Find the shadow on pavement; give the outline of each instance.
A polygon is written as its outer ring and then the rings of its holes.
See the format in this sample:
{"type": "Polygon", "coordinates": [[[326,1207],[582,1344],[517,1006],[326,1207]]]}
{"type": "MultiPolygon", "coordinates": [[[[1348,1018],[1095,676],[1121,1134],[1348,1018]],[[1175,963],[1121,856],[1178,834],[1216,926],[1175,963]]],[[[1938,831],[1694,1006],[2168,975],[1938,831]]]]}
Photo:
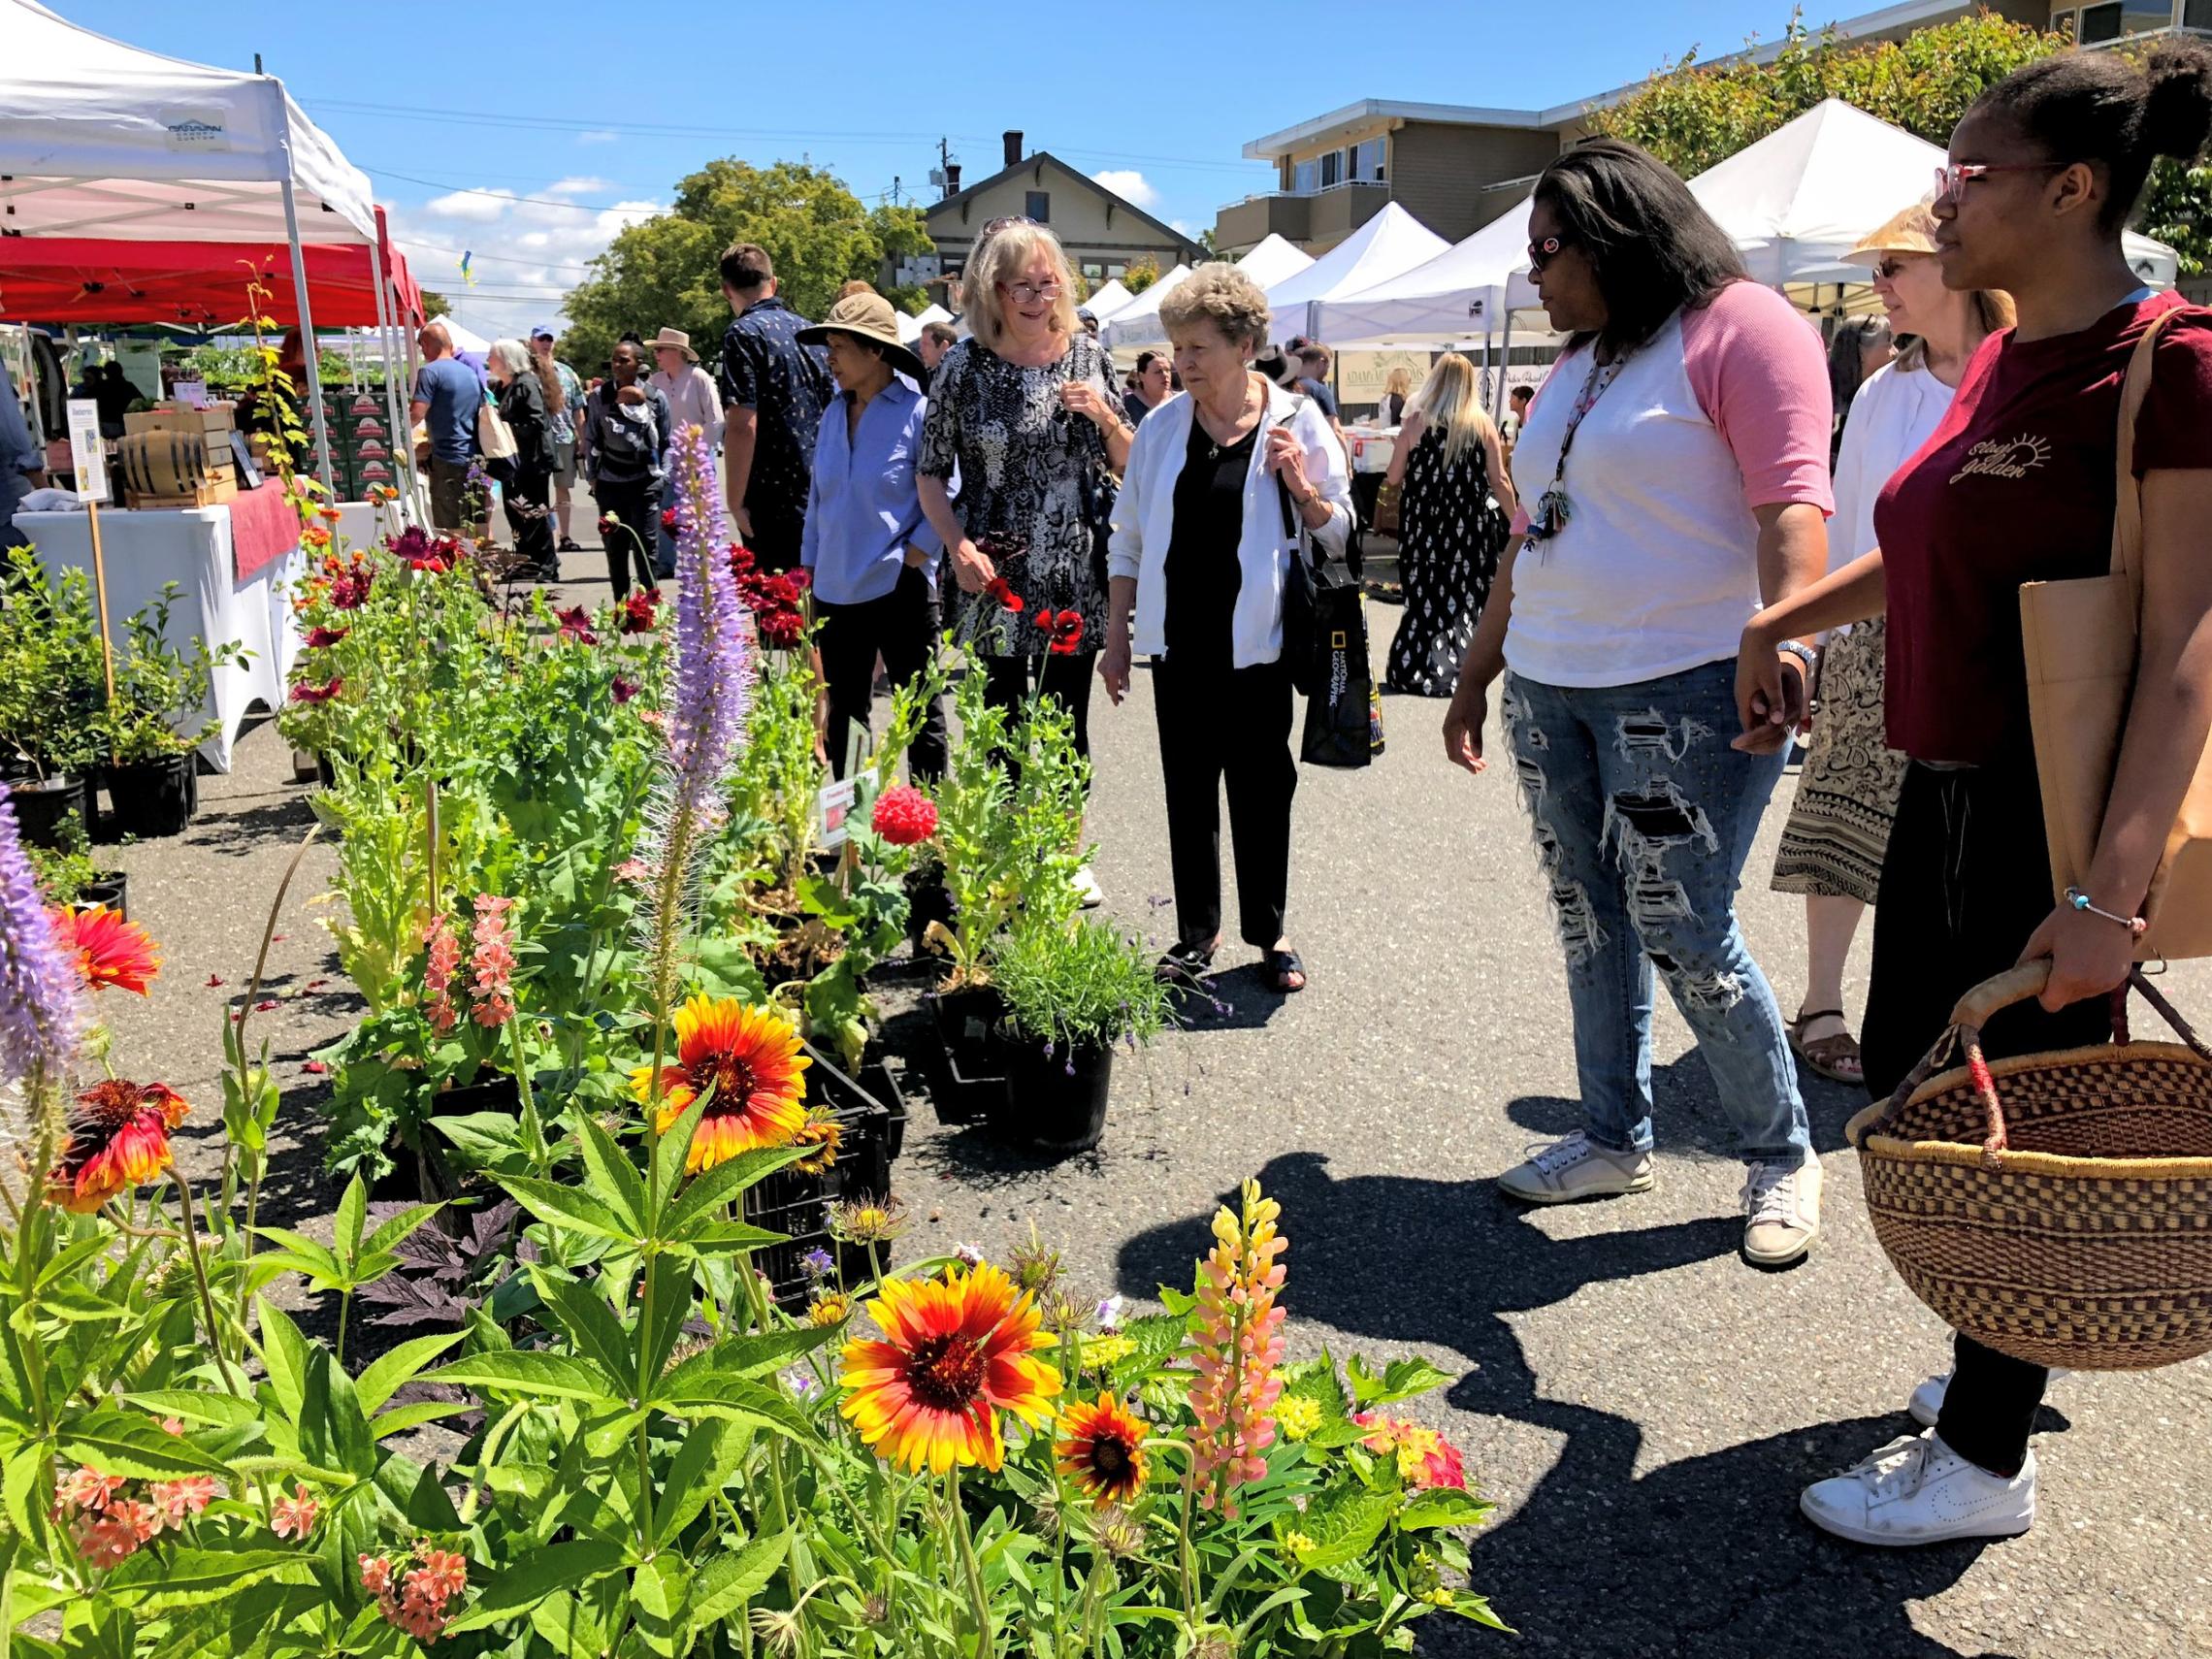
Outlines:
{"type": "MultiPolygon", "coordinates": [[[[1453,1408],[1535,1426],[1564,1440],[1557,1462],[1508,1521],[1475,1537],[1472,1582],[1521,1634],[1521,1651],[1621,1655],[1691,1655],[1774,1651],[1909,1659],[1954,1652],[1914,1630],[1906,1604],[1940,1591],[1968,1570],[1978,1545],[1902,1554],[1856,1549],[1824,1538],[1796,1514],[1796,1494],[1806,1481],[1838,1471],[1907,1427],[1903,1415],[1817,1425],[1636,1474],[1644,1432],[1633,1418],[1545,1394],[1505,1315],[1554,1305],[1590,1283],[1654,1274],[1735,1252],[1741,1223],[1733,1215],[1566,1240],[1547,1237],[1525,1214],[1468,1184],[1397,1177],[1333,1178],[1319,1154],[1287,1154],[1260,1171],[1261,1187],[1283,1204],[1292,1242],[1285,1302],[1290,1313],[1381,1345],[1406,1343],[1453,1350],[1474,1366],[1448,1393],[1453,1408]]],[[[1211,1243],[1210,1212],[1137,1235],[1120,1250],[1119,1289],[1148,1296],[1160,1282],[1181,1285],[1211,1243]]],[[[1497,1653],[1492,1635],[1425,1628],[1423,1653],[1497,1653]]],[[[1741,1363],[1787,1382],[1755,1333],[1747,1333],[1741,1363]]]]}
{"type": "MultiPolygon", "coordinates": [[[[1688,1153],[1726,1159],[1737,1157],[1738,1137],[1719,1101],[1709,1070],[1694,1049],[1674,1061],[1652,1067],[1652,1088],[1654,1135],[1661,1153],[1688,1153]]],[[[1825,1154],[1845,1149],[1844,1124],[1868,1103],[1865,1090],[1821,1079],[1801,1069],[1800,1080],[1815,1152],[1825,1154]]],[[[1583,1125],[1579,1100],[1554,1095],[1528,1095],[1511,1101],[1505,1109],[1512,1122],[1542,1139],[1556,1138],[1583,1125]]]]}

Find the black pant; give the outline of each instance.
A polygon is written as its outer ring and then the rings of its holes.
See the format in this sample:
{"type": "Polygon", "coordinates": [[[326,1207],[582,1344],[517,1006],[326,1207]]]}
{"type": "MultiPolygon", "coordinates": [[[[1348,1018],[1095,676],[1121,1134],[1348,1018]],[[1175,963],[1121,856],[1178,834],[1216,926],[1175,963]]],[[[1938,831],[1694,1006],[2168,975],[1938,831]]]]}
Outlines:
{"type": "Polygon", "coordinates": [[[619,602],[630,591],[630,571],[634,563],[639,586],[650,589],[657,584],[652,560],[660,528],[661,495],[659,482],[649,478],[628,482],[602,480],[594,487],[594,497],[602,516],[612,516],[618,524],[602,532],[613,598],[619,602]]]}
{"type": "MultiPolygon", "coordinates": [[[[1875,1099],[1888,1097],[1941,1035],[1960,995],[2013,965],[2026,942],[2054,907],[2039,792],[2031,759],[1964,770],[1909,767],[1892,830],[1878,893],[1863,1049],[1867,1085],[1875,1099]]],[[[1955,1337],[1956,1367],[1936,1432],[1967,1460],[2008,1478],[2021,1467],[2047,1379],[2045,1369],[2007,1357],[1962,1334],[1955,1337]]],[[[2032,1001],[1998,1013],[1982,1030],[1983,1049],[1990,1059],[2099,1043],[2111,1035],[2108,1005],[2097,997],[2050,1014],[2032,1001]]]]}
{"type": "MultiPolygon", "coordinates": [[[[903,686],[925,670],[939,634],[939,603],[923,569],[904,568],[893,592],[873,600],[850,604],[815,603],[822,622],[817,637],[827,699],[829,751],[833,776],[844,777],[850,727],[857,726],[864,739],[869,731],[875,658],[880,652],[894,686],[903,686]]],[[[911,773],[918,780],[933,780],[944,774],[947,758],[947,728],[942,697],[931,697],[908,754],[911,773]]]]}
{"type": "Polygon", "coordinates": [[[784,572],[797,568],[800,562],[803,537],[803,519],[787,522],[751,512],[753,531],[743,543],[754,554],[757,568],[765,572],[784,572]]]}
{"type": "Polygon", "coordinates": [[[1291,806],[1298,774],[1289,745],[1293,704],[1288,670],[1282,662],[1236,669],[1222,664],[1178,664],[1172,655],[1154,659],[1154,690],[1163,775],[1179,941],[1196,951],[1210,950],[1220,929],[1220,797],[1225,781],[1237,878],[1242,936],[1248,944],[1271,950],[1283,935],[1287,894],[1291,806]]]}
{"type": "Polygon", "coordinates": [[[548,504],[550,472],[517,470],[502,482],[506,515],[520,563],[551,573],[557,567],[551,515],[548,504]]]}
{"type": "Polygon", "coordinates": [[[1033,679],[1036,692],[1060,703],[1072,720],[1074,745],[1078,753],[1089,758],[1088,713],[1095,660],[1093,651],[1068,655],[1040,654],[1033,656],[985,656],[988,704],[1018,712],[1030,694],[1033,679]]]}

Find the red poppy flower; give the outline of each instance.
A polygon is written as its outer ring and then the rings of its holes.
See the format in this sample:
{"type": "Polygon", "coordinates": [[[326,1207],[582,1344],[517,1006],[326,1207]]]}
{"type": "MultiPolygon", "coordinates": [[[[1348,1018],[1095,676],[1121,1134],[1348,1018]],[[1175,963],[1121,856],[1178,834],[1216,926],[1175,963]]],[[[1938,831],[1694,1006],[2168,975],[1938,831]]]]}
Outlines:
{"type": "Polygon", "coordinates": [[[597,636],[591,631],[589,614],[583,605],[579,604],[557,613],[561,638],[589,645],[598,643],[597,636]]]}
{"type": "Polygon", "coordinates": [[[1040,614],[1039,625],[1049,631],[1052,636],[1048,648],[1049,653],[1055,655],[1073,655],[1080,649],[1085,631],[1084,621],[1079,611],[1071,608],[1061,610],[1056,614],[1048,612],[1040,614]]]}
{"type": "Polygon", "coordinates": [[[986,597],[997,602],[1003,609],[1012,614],[1020,614],[1025,608],[1025,602],[1004,577],[993,577],[983,590],[986,597]]]}
{"type": "Polygon", "coordinates": [[[626,703],[636,696],[640,688],[638,684],[621,675],[615,675],[611,683],[611,690],[613,700],[618,706],[626,703]]]}
{"type": "Polygon", "coordinates": [[[937,830],[938,816],[935,806],[921,791],[910,786],[895,786],[887,790],[877,798],[870,825],[876,833],[892,845],[908,846],[927,840],[937,830]]]}
{"type": "Polygon", "coordinates": [[[612,513],[602,513],[597,522],[598,531],[603,537],[614,532],[619,526],[619,521],[612,513]]]}
{"type": "Polygon", "coordinates": [[[757,628],[763,643],[775,648],[789,648],[797,646],[804,635],[803,620],[795,609],[783,608],[760,612],[757,619],[757,628]]]}
{"type": "Polygon", "coordinates": [[[91,1214],[115,1193],[147,1181],[171,1166],[170,1131],[179,1124],[189,1109],[185,1101],[164,1083],[139,1084],[111,1078],[81,1094],[68,1122],[69,1142],[49,1182],[50,1196],[73,1213],[91,1214]]]}
{"type": "Polygon", "coordinates": [[[291,701],[308,704],[321,704],[329,702],[341,695],[343,688],[343,676],[333,676],[327,683],[318,686],[308,683],[295,684],[288,695],[291,701]]]}
{"type": "Polygon", "coordinates": [[[784,578],[797,594],[804,594],[811,586],[811,572],[803,568],[797,568],[785,573],[784,578]]]}
{"type": "Polygon", "coordinates": [[[656,625],[658,608],[662,601],[660,590],[656,588],[632,593],[623,600],[620,620],[620,632],[627,634],[651,631],[656,625]]]}
{"type": "Polygon", "coordinates": [[[739,544],[732,542],[728,550],[729,563],[733,575],[740,576],[746,575],[754,569],[756,561],[752,552],[739,544]]]}
{"type": "Polygon", "coordinates": [[[677,511],[673,508],[663,509],[661,516],[661,527],[671,535],[679,534],[679,521],[677,511]]]}
{"type": "Polygon", "coordinates": [[[326,648],[337,644],[346,637],[350,630],[346,628],[333,628],[318,626],[309,631],[304,641],[309,648],[326,648]]]}

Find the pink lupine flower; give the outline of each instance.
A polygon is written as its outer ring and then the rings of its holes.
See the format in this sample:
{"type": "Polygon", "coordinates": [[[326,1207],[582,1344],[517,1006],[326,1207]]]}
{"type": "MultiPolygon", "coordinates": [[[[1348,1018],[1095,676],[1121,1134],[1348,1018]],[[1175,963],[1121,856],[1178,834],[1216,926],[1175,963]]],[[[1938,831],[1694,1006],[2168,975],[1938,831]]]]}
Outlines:
{"type": "Polygon", "coordinates": [[[482,895],[475,899],[476,922],[473,928],[470,974],[475,1004],[472,1018],[481,1027],[498,1028],[513,1018],[516,1011],[510,979],[517,963],[513,952],[513,929],[507,916],[515,901],[509,897],[482,895]]]}
{"type": "Polygon", "coordinates": [[[428,949],[424,977],[426,1016],[435,1030],[442,1034],[450,1032],[457,1023],[458,1016],[452,993],[461,957],[460,947],[450,918],[441,916],[427,928],[424,939],[428,949]]]}
{"type": "Polygon", "coordinates": [[[1275,1438],[1274,1407],[1282,1389],[1284,1310],[1277,1303],[1286,1271],[1276,1259],[1288,1246],[1275,1227],[1281,1206],[1262,1195],[1256,1181],[1244,1183],[1239,1215],[1222,1206],[1212,1222],[1216,1245],[1199,1268],[1197,1328],[1189,1400],[1197,1421],[1192,1447],[1194,1472],[1206,1506],[1235,1515],[1232,1487],[1261,1479],[1266,1473],[1265,1452],[1275,1438]]]}

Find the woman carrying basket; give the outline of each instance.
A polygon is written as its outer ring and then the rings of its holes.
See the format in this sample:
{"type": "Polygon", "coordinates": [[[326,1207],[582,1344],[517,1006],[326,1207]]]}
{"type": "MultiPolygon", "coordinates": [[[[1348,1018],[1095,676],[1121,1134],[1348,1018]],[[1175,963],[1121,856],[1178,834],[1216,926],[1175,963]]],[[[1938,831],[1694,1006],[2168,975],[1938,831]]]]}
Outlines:
{"type": "MultiPolygon", "coordinates": [[[[1947,287],[2009,291],[2019,322],[1982,344],[1934,438],[1882,492],[1874,517],[1880,548],[1756,616],[1746,631],[1738,690],[1747,747],[1779,740],[1773,641],[1887,613],[1887,738],[1911,759],[1880,880],[1865,1046],[1866,1082],[1876,1099],[1888,1096],[1944,1032],[1960,996],[2020,960],[2051,959],[2042,998],[1997,1014],[1981,1032],[1989,1058],[2101,1043],[2110,1035],[2108,993],[2129,976],[2136,917],[2212,724],[2212,311],[2147,290],[2123,258],[2120,234],[2157,156],[2195,157],[2212,134],[2212,50],[2174,43],[2134,63],[2110,53],[2073,51],[2030,65],[1984,92],[1954,131],[1935,202],[1937,254],[1947,287]],[[2025,583],[2102,573],[2111,549],[2121,379],[2138,340],[2168,311],[2134,433],[2144,542],[2141,657],[2112,791],[2081,906],[2054,906],[2029,711],[2018,589],[2025,583]]],[[[2029,1435],[2049,1374],[1958,1334],[1953,1376],[1920,1387],[1914,1406],[1936,1408],[1935,1426],[1804,1492],[1800,1507],[1818,1526],[1862,1544],[1903,1545],[2025,1533],[2034,1521],[2036,1472],[2029,1435]]]]}

